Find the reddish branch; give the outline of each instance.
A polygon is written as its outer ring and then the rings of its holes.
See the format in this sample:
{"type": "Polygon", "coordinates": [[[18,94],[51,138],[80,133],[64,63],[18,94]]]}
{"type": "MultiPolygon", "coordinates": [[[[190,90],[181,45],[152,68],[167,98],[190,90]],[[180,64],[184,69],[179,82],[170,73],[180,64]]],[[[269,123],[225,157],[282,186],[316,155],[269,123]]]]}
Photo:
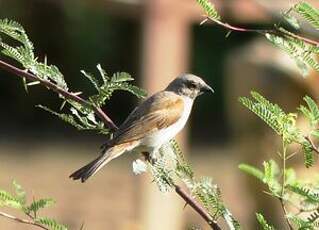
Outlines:
{"type": "Polygon", "coordinates": [[[210,225],[213,230],[221,230],[221,228],[219,226],[212,218],[202,206],[189,194],[179,186],[174,184],[176,193],[183,198],[185,202],[191,206],[204,220],[210,225]]]}
{"type": "Polygon", "coordinates": [[[74,93],[67,91],[53,83],[47,80],[42,79],[30,73],[9,64],[0,60],[0,68],[1,68],[13,74],[18,77],[22,77],[27,79],[30,81],[37,81],[44,86],[49,89],[63,96],[68,99],[70,99],[79,103],[87,107],[91,107],[95,112],[98,117],[111,129],[117,129],[117,127],[111,119],[98,107],[93,105],[89,102],[80,97],[74,93]]]}
{"type": "Polygon", "coordinates": [[[270,29],[251,29],[235,26],[223,22],[210,17],[206,17],[206,19],[202,22],[209,20],[231,31],[242,32],[249,32],[262,34],[264,35],[268,33],[270,34],[279,35],[285,37],[291,37],[296,39],[301,40],[307,43],[318,47],[319,45],[319,41],[317,41],[292,33],[282,30],[276,29],[278,28],[270,29]]]}
{"type": "Polygon", "coordinates": [[[310,143],[311,147],[312,150],[318,154],[319,154],[319,149],[308,135],[307,137],[306,135],[305,139],[310,143]]]}
{"type": "MultiPolygon", "coordinates": [[[[101,108],[93,106],[93,105],[84,99],[73,93],[69,92],[49,81],[41,79],[34,75],[16,67],[9,64],[0,60],[0,68],[1,68],[13,74],[18,77],[25,78],[31,81],[39,81],[40,84],[53,91],[64,96],[66,99],[70,99],[79,103],[85,106],[92,107],[99,118],[109,127],[114,130],[118,128],[114,123],[101,108]]],[[[176,193],[182,198],[210,225],[211,229],[216,230],[222,230],[218,225],[212,218],[206,210],[190,195],[187,192],[177,185],[174,185],[176,193]]],[[[19,219],[4,213],[0,213],[0,215],[4,216],[8,218],[13,219],[19,222],[28,224],[32,224],[32,222],[25,220],[19,219]]],[[[33,225],[38,225],[37,223],[33,223],[33,225]]],[[[45,229],[47,229],[42,226],[38,226],[45,229]]]]}

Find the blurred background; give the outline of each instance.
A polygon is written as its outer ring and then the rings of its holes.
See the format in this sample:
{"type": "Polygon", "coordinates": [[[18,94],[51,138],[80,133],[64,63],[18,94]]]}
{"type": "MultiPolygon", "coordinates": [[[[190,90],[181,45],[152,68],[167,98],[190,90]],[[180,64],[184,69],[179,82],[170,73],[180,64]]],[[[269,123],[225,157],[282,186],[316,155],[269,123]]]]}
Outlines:
{"type": "MultiPolygon", "coordinates": [[[[192,164],[197,175],[211,176],[220,187],[226,204],[245,229],[258,229],[255,219],[255,212],[262,212],[275,224],[280,225],[282,216],[279,204],[262,192],[264,188],[258,182],[239,171],[238,164],[244,162],[261,166],[263,160],[275,157],[280,142],[273,132],[237,102],[238,96],[246,96],[254,89],[278,103],[287,111],[294,111],[301,102],[304,95],[319,96],[318,77],[314,72],[307,79],[302,79],[293,61],[258,35],[234,32],[226,38],[227,30],[211,24],[199,25],[203,13],[193,0],[47,0],[0,0],[0,17],[18,21],[25,27],[36,48],[36,53],[42,61],[47,55],[49,64],[57,65],[74,91],[93,92],[89,84],[80,74],[80,69],[97,74],[96,66],[99,62],[108,72],[125,71],[131,73],[137,85],[146,89],[150,94],[164,88],[169,81],[181,73],[190,72],[200,76],[215,89],[215,95],[203,95],[197,100],[188,126],[179,138],[188,160],[192,164]]],[[[45,112],[35,108],[38,103],[57,110],[61,103],[54,94],[39,86],[32,86],[28,94],[24,91],[22,82],[0,69],[0,98],[1,102],[0,125],[0,187],[8,190],[13,179],[24,186],[30,197],[52,197],[57,200],[57,205],[43,214],[53,216],[73,229],[79,229],[83,223],[85,229],[127,229],[140,230],[208,228],[195,212],[188,207],[184,208],[184,202],[173,193],[160,194],[149,175],[133,176],[131,164],[138,156],[128,154],[114,161],[93,178],[84,184],[72,181],[68,178],[69,174],[96,156],[104,138],[91,133],[77,131],[45,112]]],[[[215,5],[226,22],[253,28],[267,28],[277,20],[280,12],[290,7],[294,1],[246,0],[214,0],[215,5]]],[[[121,123],[138,102],[133,96],[124,92],[116,92],[104,109],[117,124],[121,123]]],[[[0,229],[31,229],[0,217],[0,229]]],[[[296,167],[300,166],[300,173],[307,178],[312,171],[305,172],[297,156],[296,167]]],[[[318,1],[308,1],[318,6],[318,1]]]]}

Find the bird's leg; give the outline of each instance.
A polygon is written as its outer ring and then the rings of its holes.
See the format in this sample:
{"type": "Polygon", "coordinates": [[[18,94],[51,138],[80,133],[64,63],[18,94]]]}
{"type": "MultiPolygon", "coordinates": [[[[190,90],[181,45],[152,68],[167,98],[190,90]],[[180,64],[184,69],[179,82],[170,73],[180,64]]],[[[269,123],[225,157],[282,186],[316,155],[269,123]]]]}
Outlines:
{"type": "Polygon", "coordinates": [[[142,154],[144,157],[145,161],[147,161],[151,163],[153,166],[155,164],[156,160],[156,159],[153,155],[153,154],[148,153],[150,152],[143,151],[142,154]]]}

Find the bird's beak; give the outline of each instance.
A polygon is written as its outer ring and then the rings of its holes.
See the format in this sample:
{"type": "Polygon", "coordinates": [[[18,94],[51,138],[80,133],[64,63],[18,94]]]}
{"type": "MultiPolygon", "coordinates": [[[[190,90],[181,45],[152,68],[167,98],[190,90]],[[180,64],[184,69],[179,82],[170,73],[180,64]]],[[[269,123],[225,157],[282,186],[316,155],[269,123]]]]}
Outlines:
{"type": "Polygon", "coordinates": [[[214,91],[210,86],[206,84],[207,85],[205,85],[201,88],[201,92],[203,93],[207,92],[211,92],[214,93],[214,91]]]}

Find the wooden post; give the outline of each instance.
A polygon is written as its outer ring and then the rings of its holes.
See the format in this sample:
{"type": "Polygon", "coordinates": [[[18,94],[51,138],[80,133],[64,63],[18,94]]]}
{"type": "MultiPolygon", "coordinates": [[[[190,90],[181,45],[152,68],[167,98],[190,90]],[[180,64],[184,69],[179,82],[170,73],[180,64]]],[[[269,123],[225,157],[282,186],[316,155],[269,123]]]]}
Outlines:
{"type": "MultiPolygon", "coordinates": [[[[164,88],[170,81],[180,74],[187,71],[189,55],[189,51],[190,23],[185,17],[178,12],[178,5],[176,1],[166,0],[152,0],[146,1],[143,37],[143,55],[142,78],[143,85],[151,94],[164,88]]],[[[155,183],[151,183],[150,178],[142,180],[141,204],[142,212],[142,229],[162,230],[163,229],[175,229],[173,230],[183,229],[182,214],[183,216],[183,202],[174,192],[166,194],[159,192],[155,183]]],[[[186,145],[186,129],[178,137],[178,141],[184,150],[186,145]]]]}

